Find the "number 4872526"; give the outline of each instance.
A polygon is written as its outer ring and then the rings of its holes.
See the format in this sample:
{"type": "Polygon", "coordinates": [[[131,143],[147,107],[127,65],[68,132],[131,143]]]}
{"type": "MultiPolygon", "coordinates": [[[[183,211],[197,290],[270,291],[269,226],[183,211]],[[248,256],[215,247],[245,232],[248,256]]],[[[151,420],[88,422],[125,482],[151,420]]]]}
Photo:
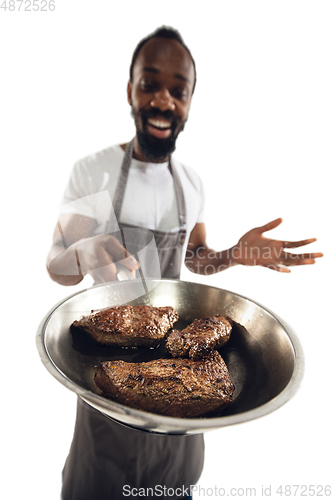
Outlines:
{"type": "Polygon", "coordinates": [[[0,9],[7,11],[55,11],[55,0],[3,0],[2,2],[0,1],[0,9]]]}

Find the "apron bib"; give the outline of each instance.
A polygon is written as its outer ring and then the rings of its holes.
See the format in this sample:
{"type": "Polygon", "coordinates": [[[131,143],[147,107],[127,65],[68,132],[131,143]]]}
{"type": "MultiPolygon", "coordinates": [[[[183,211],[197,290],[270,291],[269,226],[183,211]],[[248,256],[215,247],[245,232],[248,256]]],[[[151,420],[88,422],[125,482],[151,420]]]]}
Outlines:
{"type": "MultiPolygon", "coordinates": [[[[156,488],[156,498],[164,499],[181,498],[177,492],[174,497],[170,496],[170,488],[178,492],[196,483],[202,471],[204,456],[204,444],[202,435],[179,436],[175,435],[159,435],[130,428],[116,422],[94,409],[78,398],[76,423],[72,445],[63,472],[62,500],[115,500],[133,497],[128,495],[131,488],[156,488]],[[167,496],[159,494],[164,488],[169,489],[167,496]]],[[[125,248],[139,260],[141,278],[160,278],[179,279],[184,244],[186,236],[186,211],[183,190],[177,173],[169,160],[169,168],[173,177],[179,216],[179,232],[161,232],[119,222],[133,150],[133,140],[127,145],[113,202],[114,212],[118,222],[119,232],[112,231],[112,223],[108,222],[107,232],[116,237],[125,248]]]]}
{"type": "Polygon", "coordinates": [[[179,279],[183,255],[183,248],[186,237],[186,209],[183,191],[179,177],[170,160],[169,161],[169,169],[173,178],[178,210],[179,224],[179,230],[175,232],[165,232],[157,230],[152,230],[134,225],[126,224],[120,222],[121,210],[123,203],[133,150],[134,139],[127,145],[113,201],[113,209],[119,229],[116,233],[112,232],[111,215],[108,224],[106,233],[110,233],[117,238],[127,251],[135,256],[139,261],[141,266],[140,269],[141,278],[158,278],[179,279]]]}

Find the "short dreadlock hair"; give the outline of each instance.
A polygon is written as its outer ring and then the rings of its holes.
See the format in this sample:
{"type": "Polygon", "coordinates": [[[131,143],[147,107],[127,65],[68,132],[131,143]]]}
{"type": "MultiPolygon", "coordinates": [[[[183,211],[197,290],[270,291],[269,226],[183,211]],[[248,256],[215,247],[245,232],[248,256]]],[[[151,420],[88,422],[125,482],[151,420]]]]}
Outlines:
{"type": "Polygon", "coordinates": [[[171,27],[166,26],[162,26],[158,28],[153,32],[142,39],[138,44],[135,49],[133,53],[129,71],[130,75],[130,82],[133,78],[133,71],[134,65],[139,53],[142,48],[147,42],[153,38],[157,38],[172,39],[177,41],[183,46],[190,56],[194,67],[194,77],[193,94],[196,83],[196,67],[195,62],[191,53],[189,49],[184,42],[184,41],[178,30],[171,27]]]}

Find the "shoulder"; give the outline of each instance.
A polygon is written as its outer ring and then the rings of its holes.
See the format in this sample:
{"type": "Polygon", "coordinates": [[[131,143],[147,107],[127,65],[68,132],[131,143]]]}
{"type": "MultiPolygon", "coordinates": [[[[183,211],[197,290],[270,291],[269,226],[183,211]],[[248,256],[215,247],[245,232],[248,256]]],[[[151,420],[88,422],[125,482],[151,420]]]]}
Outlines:
{"type": "Polygon", "coordinates": [[[104,171],[109,171],[113,165],[120,163],[123,159],[124,153],[120,145],[114,145],[100,151],[82,158],[75,163],[74,169],[80,170],[84,172],[94,171],[99,170],[104,171]]]}
{"type": "Polygon", "coordinates": [[[118,177],[124,153],[119,145],[113,145],[98,152],[84,157],[77,161],[74,165],[71,172],[70,181],[80,193],[84,193],[88,194],[105,189],[110,183],[114,183],[118,177]]]}
{"type": "Polygon", "coordinates": [[[109,147],[91,155],[86,156],[77,161],[72,168],[63,199],[63,203],[69,202],[75,199],[81,198],[108,189],[114,185],[119,175],[122,160],[124,152],[119,145],[109,147]]]}

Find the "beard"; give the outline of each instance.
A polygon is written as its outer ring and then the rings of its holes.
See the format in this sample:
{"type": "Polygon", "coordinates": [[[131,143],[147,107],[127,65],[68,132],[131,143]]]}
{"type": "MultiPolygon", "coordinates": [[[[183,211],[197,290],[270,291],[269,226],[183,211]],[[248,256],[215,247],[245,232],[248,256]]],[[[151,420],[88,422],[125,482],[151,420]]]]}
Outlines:
{"type": "Polygon", "coordinates": [[[164,160],[176,150],[176,141],[180,132],[185,128],[185,121],[177,132],[176,131],[180,124],[180,120],[175,117],[171,110],[167,110],[163,112],[156,108],[153,108],[149,110],[136,112],[132,105],[131,114],[134,119],[136,128],[136,135],[140,149],[149,162],[157,162],[166,161],[164,160]],[[147,128],[148,119],[159,116],[171,121],[171,135],[167,138],[158,138],[148,133],[147,128]]]}

